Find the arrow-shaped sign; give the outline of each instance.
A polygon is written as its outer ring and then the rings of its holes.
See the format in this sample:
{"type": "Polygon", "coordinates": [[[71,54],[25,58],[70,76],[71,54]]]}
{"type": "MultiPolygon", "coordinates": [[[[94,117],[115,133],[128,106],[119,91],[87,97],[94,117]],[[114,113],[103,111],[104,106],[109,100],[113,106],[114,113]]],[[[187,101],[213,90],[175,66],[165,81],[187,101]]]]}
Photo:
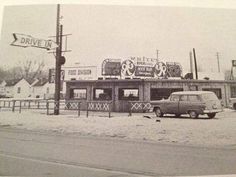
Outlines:
{"type": "Polygon", "coordinates": [[[13,33],[14,41],[10,44],[14,46],[25,47],[34,47],[41,48],[49,50],[54,49],[59,46],[53,41],[51,40],[38,39],[33,37],[29,35],[21,34],[17,33],[13,33]]]}

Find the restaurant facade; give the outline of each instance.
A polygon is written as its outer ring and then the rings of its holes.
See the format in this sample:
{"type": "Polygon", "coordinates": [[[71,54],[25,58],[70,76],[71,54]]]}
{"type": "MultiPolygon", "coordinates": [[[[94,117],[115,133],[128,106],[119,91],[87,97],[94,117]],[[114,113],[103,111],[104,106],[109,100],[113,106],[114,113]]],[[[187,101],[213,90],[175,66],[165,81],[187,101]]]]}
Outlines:
{"type": "Polygon", "coordinates": [[[66,81],[66,100],[77,100],[81,102],[81,109],[86,109],[87,102],[92,101],[110,101],[112,105],[112,111],[119,112],[125,112],[129,111],[129,101],[135,101],[148,102],[158,100],[167,99],[172,92],[179,91],[201,90],[210,91],[214,92],[221,101],[224,106],[227,107],[229,103],[229,98],[236,98],[236,81],[212,80],[200,80],[178,79],[180,80],[172,79],[118,79],[106,78],[108,79],[94,80],[70,80],[66,81]]]}

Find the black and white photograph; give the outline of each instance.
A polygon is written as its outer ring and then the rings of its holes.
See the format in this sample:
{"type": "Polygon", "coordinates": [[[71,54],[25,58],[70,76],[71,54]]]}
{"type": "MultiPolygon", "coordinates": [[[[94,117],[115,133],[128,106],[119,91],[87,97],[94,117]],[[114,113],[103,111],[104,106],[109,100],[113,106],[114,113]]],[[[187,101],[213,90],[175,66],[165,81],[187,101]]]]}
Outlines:
{"type": "Polygon", "coordinates": [[[236,0],[209,0],[203,1],[187,0],[126,0],[71,0],[67,2],[52,0],[47,1],[19,0],[4,1],[0,5],[0,176],[44,177],[165,177],[236,177],[236,0]]]}

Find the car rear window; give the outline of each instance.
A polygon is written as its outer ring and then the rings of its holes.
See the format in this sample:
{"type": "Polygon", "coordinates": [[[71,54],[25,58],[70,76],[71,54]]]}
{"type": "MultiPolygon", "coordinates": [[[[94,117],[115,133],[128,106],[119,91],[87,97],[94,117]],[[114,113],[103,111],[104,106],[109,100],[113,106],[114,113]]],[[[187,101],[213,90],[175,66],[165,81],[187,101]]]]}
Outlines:
{"type": "Polygon", "coordinates": [[[203,94],[202,97],[203,100],[218,100],[217,96],[213,93],[205,93],[207,94],[203,94]]]}

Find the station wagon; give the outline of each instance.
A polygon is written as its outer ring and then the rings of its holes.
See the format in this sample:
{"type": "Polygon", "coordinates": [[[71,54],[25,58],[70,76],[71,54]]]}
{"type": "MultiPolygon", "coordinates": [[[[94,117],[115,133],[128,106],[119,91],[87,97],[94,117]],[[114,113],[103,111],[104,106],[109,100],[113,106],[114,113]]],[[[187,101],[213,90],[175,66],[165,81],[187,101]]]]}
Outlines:
{"type": "Polygon", "coordinates": [[[179,92],[173,92],[167,100],[153,101],[151,102],[152,108],[155,113],[157,117],[161,117],[165,114],[173,114],[177,117],[181,116],[181,114],[188,114],[192,118],[198,118],[199,115],[207,114],[209,118],[214,118],[216,114],[217,113],[222,111],[222,106],[220,101],[215,94],[215,93],[208,91],[181,91],[179,92]]]}

